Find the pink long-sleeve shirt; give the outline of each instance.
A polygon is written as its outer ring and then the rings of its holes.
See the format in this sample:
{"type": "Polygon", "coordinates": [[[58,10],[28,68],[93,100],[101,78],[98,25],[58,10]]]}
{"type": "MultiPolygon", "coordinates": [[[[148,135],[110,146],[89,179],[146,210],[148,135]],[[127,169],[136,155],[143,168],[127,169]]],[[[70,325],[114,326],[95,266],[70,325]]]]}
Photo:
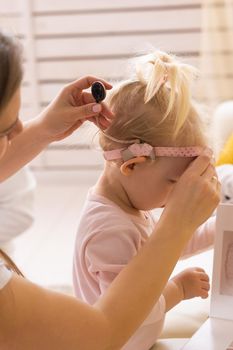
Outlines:
{"type": "MultiPolygon", "coordinates": [[[[113,202],[102,196],[94,194],[92,189],[88,195],[82,214],[76,239],[73,270],[73,278],[75,293],[77,297],[90,304],[94,304],[107,289],[114,279],[122,269],[137,253],[144,244],[156,225],[156,221],[148,211],[143,219],[125,212],[113,202]]],[[[121,350],[147,350],[154,345],[162,330],[164,322],[166,305],[164,297],[162,294],[147,318],[136,332],[121,350]]],[[[185,257],[206,249],[213,244],[215,229],[215,218],[211,218],[197,230],[183,252],[185,257]]]]}

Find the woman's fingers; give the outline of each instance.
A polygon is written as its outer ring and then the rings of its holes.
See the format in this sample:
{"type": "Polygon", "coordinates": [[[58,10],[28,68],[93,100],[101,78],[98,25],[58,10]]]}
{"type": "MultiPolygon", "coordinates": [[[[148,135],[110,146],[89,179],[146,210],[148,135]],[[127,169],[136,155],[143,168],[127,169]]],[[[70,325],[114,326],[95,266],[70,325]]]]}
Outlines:
{"type": "Polygon", "coordinates": [[[213,153],[209,148],[206,148],[202,153],[202,154],[195,159],[189,166],[185,172],[184,175],[187,176],[185,175],[189,176],[190,174],[200,176],[205,172],[209,165],[210,164],[213,153]]]}
{"type": "Polygon", "coordinates": [[[82,94],[82,103],[85,104],[94,103],[96,102],[93,96],[90,92],[83,91],[82,94]]]}
{"type": "Polygon", "coordinates": [[[100,104],[95,103],[91,103],[89,104],[83,105],[75,107],[73,107],[72,114],[72,119],[75,123],[76,120],[85,119],[99,115],[101,112],[102,114],[102,105],[100,104]]]}
{"type": "Polygon", "coordinates": [[[213,178],[214,176],[214,178],[216,181],[216,182],[218,181],[218,177],[214,166],[210,163],[201,176],[204,178],[202,179],[206,179],[211,181],[213,178]]]}
{"type": "Polygon", "coordinates": [[[218,180],[217,182],[216,191],[218,194],[219,198],[221,198],[221,184],[218,180]]]}
{"type": "MultiPolygon", "coordinates": [[[[100,103],[102,108],[101,111],[101,115],[107,118],[108,119],[112,119],[114,118],[114,114],[113,113],[104,102],[102,102],[100,103]]],[[[91,93],[86,92],[82,92],[82,98],[83,104],[95,103],[95,99],[93,97],[91,93]]]]}
{"type": "Polygon", "coordinates": [[[168,212],[171,215],[173,223],[178,225],[189,232],[190,230],[194,230],[207,220],[217,206],[220,200],[220,191],[221,187],[218,181],[214,177],[216,175],[211,162],[212,154],[211,150],[206,150],[202,154],[193,161],[180,178],[170,195],[163,214],[165,216],[168,212]]]}
{"type": "Polygon", "coordinates": [[[104,130],[110,126],[111,125],[111,121],[108,120],[104,117],[100,115],[99,116],[87,118],[88,121],[92,122],[99,128],[103,130],[104,130]]]}
{"type": "MultiPolygon", "coordinates": [[[[96,102],[91,93],[82,90],[89,88],[95,81],[99,81],[103,83],[106,89],[111,89],[113,86],[104,80],[94,76],[86,76],[69,84],[63,89],[63,93],[68,96],[73,96],[72,112],[70,116],[70,121],[74,121],[82,119],[87,119],[98,116],[101,127],[104,128],[108,127],[110,124],[108,120],[114,119],[114,115],[105,103],[96,103],[96,102]]],[[[95,124],[98,125],[98,123],[95,124]]]]}
{"type": "Polygon", "coordinates": [[[107,103],[102,102],[101,104],[102,108],[101,115],[105,117],[110,120],[114,119],[115,114],[114,116],[114,114],[109,108],[106,104],[107,103]]]}
{"type": "Polygon", "coordinates": [[[88,89],[95,81],[99,81],[102,82],[106,89],[110,90],[112,87],[113,86],[104,80],[94,76],[87,76],[82,78],[81,78],[67,85],[64,90],[67,92],[72,92],[72,90],[83,91],[81,90],[88,89]]]}
{"type": "MultiPolygon", "coordinates": [[[[104,102],[103,102],[99,105],[101,105],[101,112],[95,116],[88,117],[87,119],[92,122],[98,127],[101,129],[105,129],[109,127],[111,125],[111,121],[114,117],[114,115],[104,102]]],[[[91,93],[86,92],[82,92],[82,100],[84,104],[92,103],[96,101],[95,100],[92,95],[91,93]]]]}
{"type": "Polygon", "coordinates": [[[214,190],[219,197],[220,199],[221,195],[221,183],[219,182],[217,173],[215,167],[211,164],[209,164],[209,165],[202,175],[202,178],[208,180],[211,184],[212,185],[214,190]]]}

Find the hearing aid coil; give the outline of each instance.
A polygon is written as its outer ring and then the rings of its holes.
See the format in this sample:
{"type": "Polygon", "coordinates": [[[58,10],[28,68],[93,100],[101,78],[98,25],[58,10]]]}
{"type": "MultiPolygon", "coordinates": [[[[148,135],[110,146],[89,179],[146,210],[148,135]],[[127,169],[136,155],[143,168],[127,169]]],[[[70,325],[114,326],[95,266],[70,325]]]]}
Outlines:
{"type": "Polygon", "coordinates": [[[104,86],[101,82],[97,81],[92,84],[91,89],[92,96],[93,96],[97,103],[99,103],[105,99],[106,95],[106,91],[104,86]]]}

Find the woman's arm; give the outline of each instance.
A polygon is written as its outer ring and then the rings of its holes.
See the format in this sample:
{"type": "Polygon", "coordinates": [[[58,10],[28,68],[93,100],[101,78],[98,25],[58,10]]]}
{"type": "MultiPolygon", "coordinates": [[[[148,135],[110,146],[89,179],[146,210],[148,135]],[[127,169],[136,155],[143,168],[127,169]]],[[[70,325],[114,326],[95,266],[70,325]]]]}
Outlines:
{"type": "Polygon", "coordinates": [[[104,104],[96,104],[93,97],[88,93],[82,90],[89,88],[93,82],[97,80],[102,81],[107,89],[111,89],[111,85],[95,77],[85,77],[66,86],[49,106],[36,118],[24,124],[24,130],[16,137],[12,140],[11,145],[5,155],[0,161],[0,182],[13,174],[22,167],[33,159],[53,141],[58,141],[72,134],[87,119],[94,121],[92,118],[98,116],[98,124],[104,128],[109,125],[109,120],[113,117],[112,113],[108,110],[104,104]]]}
{"type": "Polygon", "coordinates": [[[179,257],[183,248],[197,227],[208,218],[218,203],[220,196],[220,189],[219,184],[211,181],[213,170],[209,164],[210,160],[208,156],[202,155],[196,159],[180,178],[172,193],[154,232],[140,251],[122,271],[113,282],[103,297],[94,306],[88,306],[73,298],[48,291],[18,277],[14,277],[9,284],[0,291],[0,344],[2,350],[23,350],[27,349],[60,350],[72,349],[93,350],[116,350],[122,347],[143,321],[158,300],[179,257]]]}
{"type": "Polygon", "coordinates": [[[43,129],[37,119],[34,119],[24,125],[24,130],[16,137],[12,141],[10,146],[7,151],[5,155],[0,161],[0,182],[4,180],[15,173],[39,154],[42,150],[48,146],[50,142],[50,138],[43,136],[43,129]]]}
{"type": "Polygon", "coordinates": [[[178,232],[174,228],[163,226],[157,229],[157,233],[150,238],[150,242],[142,250],[120,274],[120,279],[116,279],[103,297],[92,307],[74,298],[44,289],[22,278],[15,276],[11,281],[0,293],[0,306],[1,312],[0,327],[0,346],[2,350],[8,349],[23,350],[28,349],[59,350],[72,349],[93,350],[112,350],[119,349],[147,316],[153,306],[160,296],[164,286],[179,256],[180,246],[184,244],[184,238],[179,240],[171,238],[177,236],[178,232]],[[165,249],[169,255],[164,256],[165,249]],[[176,240],[176,249],[173,248],[176,240]],[[157,279],[153,276],[161,276],[157,279]],[[160,266],[164,266],[163,271],[160,266]],[[1,334],[5,335],[2,339],[1,334]]]}

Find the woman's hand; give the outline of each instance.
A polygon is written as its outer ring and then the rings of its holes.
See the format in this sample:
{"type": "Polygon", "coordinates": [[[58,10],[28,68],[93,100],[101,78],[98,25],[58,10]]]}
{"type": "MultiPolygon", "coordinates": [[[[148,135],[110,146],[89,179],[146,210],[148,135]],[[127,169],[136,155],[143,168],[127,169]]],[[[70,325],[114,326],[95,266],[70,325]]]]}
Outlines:
{"type": "Polygon", "coordinates": [[[169,215],[173,225],[178,225],[182,230],[186,230],[189,232],[196,230],[201,224],[207,220],[219,203],[220,199],[221,184],[218,180],[215,168],[212,159],[212,152],[207,148],[201,155],[194,160],[180,178],[170,195],[162,217],[169,215]]]}
{"type": "Polygon", "coordinates": [[[80,127],[85,120],[89,120],[93,122],[103,129],[108,127],[113,116],[112,112],[108,109],[104,103],[96,103],[91,93],[85,92],[83,90],[87,89],[97,80],[102,82],[106,89],[112,89],[111,85],[103,80],[92,76],[88,76],[80,79],[65,86],[59,94],[39,116],[37,119],[41,132],[45,138],[47,138],[49,142],[58,141],[72,134],[76,129],[80,127]]]}

